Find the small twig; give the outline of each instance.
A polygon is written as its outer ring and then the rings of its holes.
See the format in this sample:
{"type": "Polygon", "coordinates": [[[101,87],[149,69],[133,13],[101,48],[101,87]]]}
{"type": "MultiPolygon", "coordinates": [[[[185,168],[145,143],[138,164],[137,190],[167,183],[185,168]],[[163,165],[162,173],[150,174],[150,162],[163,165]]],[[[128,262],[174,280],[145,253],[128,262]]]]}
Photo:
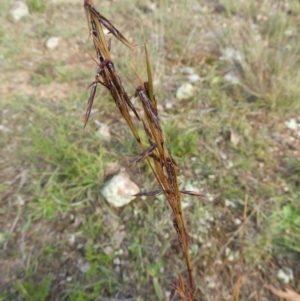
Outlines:
{"type": "Polygon", "coordinates": [[[239,268],[237,282],[234,291],[233,295],[232,300],[238,301],[239,299],[241,284],[242,277],[243,271],[243,254],[245,238],[245,227],[247,215],[247,208],[248,200],[248,196],[246,193],[244,207],[242,224],[240,236],[241,243],[240,248],[239,268]]]}

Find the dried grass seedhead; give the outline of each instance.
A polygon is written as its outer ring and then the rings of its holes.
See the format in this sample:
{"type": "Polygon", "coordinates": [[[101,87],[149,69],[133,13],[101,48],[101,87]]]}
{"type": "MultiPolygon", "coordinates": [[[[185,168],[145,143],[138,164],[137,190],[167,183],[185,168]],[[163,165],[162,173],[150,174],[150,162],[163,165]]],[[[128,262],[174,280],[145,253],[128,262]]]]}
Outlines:
{"type": "Polygon", "coordinates": [[[118,109],[125,120],[138,143],[141,149],[141,154],[128,166],[127,170],[129,170],[142,161],[146,161],[153,173],[161,189],[151,192],[138,194],[137,196],[145,195],[150,196],[161,194],[165,195],[173,213],[173,224],[176,231],[183,256],[185,260],[188,272],[189,286],[185,285],[183,278],[179,274],[178,281],[173,285],[174,293],[177,292],[182,300],[194,300],[195,298],[192,270],[192,266],[188,249],[188,236],[182,214],[181,203],[181,193],[200,196],[198,194],[188,191],[180,191],[177,176],[177,163],[169,154],[160,122],[156,99],[154,95],[153,81],[150,60],[146,44],[144,43],[147,74],[147,81],[144,82],[136,69],[132,66],[140,85],[136,88],[135,95],[141,102],[145,118],[140,117],[123,86],[120,78],[117,74],[110,52],[110,42],[106,41],[102,26],[106,27],[113,36],[129,48],[132,49],[131,45],[118,29],[97,10],[91,0],[84,0],[84,8],[86,13],[89,29],[92,36],[97,57],[93,59],[99,67],[94,81],[89,87],[91,91],[87,107],[84,124],[86,127],[90,115],[98,84],[102,85],[108,89],[118,109]],[[144,131],[148,141],[143,143],[138,134],[137,128],[138,124],[144,131]],[[136,117],[134,121],[129,112],[132,111],[136,117]]]}

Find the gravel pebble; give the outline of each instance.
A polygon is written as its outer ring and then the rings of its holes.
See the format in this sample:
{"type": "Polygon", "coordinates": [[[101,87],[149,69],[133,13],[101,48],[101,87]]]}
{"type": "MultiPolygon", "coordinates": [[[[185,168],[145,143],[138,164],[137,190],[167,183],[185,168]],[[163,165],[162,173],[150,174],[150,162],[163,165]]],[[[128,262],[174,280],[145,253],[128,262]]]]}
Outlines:
{"type": "Polygon", "coordinates": [[[59,41],[59,37],[53,37],[49,38],[46,42],[46,47],[51,50],[52,50],[58,47],[59,41]]]}
{"type": "Polygon", "coordinates": [[[283,282],[287,284],[288,283],[294,279],[293,271],[289,268],[285,268],[283,269],[279,269],[277,272],[277,277],[283,281],[283,282]]]}
{"type": "Polygon", "coordinates": [[[189,83],[183,83],[178,89],[176,93],[176,98],[180,100],[187,99],[191,98],[194,94],[194,86],[189,83]]]}
{"type": "Polygon", "coordinates": [[[204,81],[203,80],[199,75],[195,73],[196,74],[192,74],[188,76],[188,80],[193,83],[200,81],[204,81]]]}
{"type": "Polygon", "coordinates": [[[120,259],[118,257],[113,260],[114,265],[120,265],[121,263],[120,259]]]}
{"type": "Polygon", "coordinates": [[[83,263],[79,265],[79,270],[84,274],[88,272],[90,268],[90,263],[86,262],[83,263]]]}
{"type": "Polygon", "coordinates": [[[105,246],[103,250],[105,254],[110,255],[113,253],[113,248],[110,246],[106,246],[106,248],[105,246]]]}
{"type": "Polygon", "coordinates": [[[25,2],[19,1],[15,1],[12,5],[10,12],[14,20],[18,21],[22,18],[28,15],[29,15],[29,11],[28,7],[25,2]]]}
{"type": "Polygon", "coordinates": [[[122,173],[115,176],[107,182],[101,191],[102,194],[107,201],[107,202],[111,204],[115,207],[121,207],[129,203],[133,200],[135,199],[134,193],[135,194],[136,194],[140,192],[140,190],[138,186],[133,182],[129,179],[128,175],[124,173],[122,173]]]}
{"type": "Polygon", "coordinates": [[[292,130],[297,130],[299,126],[300,129],[300,126],[294,118],[290,119],[290,120],[285,122],[286,127],[292,130]]]}

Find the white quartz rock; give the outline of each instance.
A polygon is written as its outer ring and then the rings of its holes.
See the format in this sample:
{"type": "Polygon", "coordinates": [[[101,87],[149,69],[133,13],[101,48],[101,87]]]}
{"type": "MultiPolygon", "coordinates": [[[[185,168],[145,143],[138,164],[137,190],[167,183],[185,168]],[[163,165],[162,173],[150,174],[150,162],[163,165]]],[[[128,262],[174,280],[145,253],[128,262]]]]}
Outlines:
{"type": "Polygon", "coordinates": [[[128,175],[124,173],[119,173],[121,174],[116,175],[112,178],[106,183],[101,191],[102,194],[107,201],[107,202],[111,204],[115,207],[121,207],[131,202],[135,198],[134,194],[136,194],[140,192],[139,188],[135,183],[130,180],[128,175]]]}

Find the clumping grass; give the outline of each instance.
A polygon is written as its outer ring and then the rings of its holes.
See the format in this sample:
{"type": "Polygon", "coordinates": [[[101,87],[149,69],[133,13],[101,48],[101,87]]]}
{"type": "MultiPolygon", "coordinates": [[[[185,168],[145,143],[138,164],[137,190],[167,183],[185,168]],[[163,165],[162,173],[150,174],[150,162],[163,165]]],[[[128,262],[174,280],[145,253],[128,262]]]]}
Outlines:
{"type": "Polygon", "coordinates": [[[29,5],[30,12],[35,13],[43,13],[45,11],[46,7],[46,1],[44,0],[29,0],[28,6],[29,5]]]}
{"type": "MultiPolygon", "coordinates": [[[[214,2],[160,0],[155,10],[149,10],[143,1],[95,2],[101,13],[118,25],[135,49],[134,55],[112,38],[111,56],[131,101],[137,84],[129,60],[145,79],[148,75],[144,62],[144,39],[146,39],[152,66],[154,87],[160,119],[170,153],[179,165],[180,175],[179,180],[180,188],[207,194],[205,199],[183,196],[183,212],[190,237],[189,243],[198,300],[248,299],[255,295],[258,300],[273,299],[263,288],[268,283],[278,287],[286,286],[277,276],[278,269],[291,268],[295,279],[287,285],[299,292],[297,268],[299,253],[299,162],[297,130],[286,129],[285,122],[298,116],[299,74],[299,45],[295,31],[298,23],[299,1],[278,2],[236,1],[219,1],[218,7],[214,2]],[[176,90],[188,77],[180,71],[189,65],[202,77],[194,85],[196,93],[191,99],[178,101],[175,97],[176,90]],[[213,36],[213,52],[205,50],[206,43],[213,36]],[[236,83],[225,80],[228,73],[239,78],[236,83]],[[166,102],[173,104],[167,109],[163,108],[166,102]],[[245,199],[247,212],[244,217],[245,199]]],[[[2,57],[0,133],[0,245],[2,270],[0,300],[76,300],[92,301],[101,299],[168,300],[177,272],[186,273],[169,207],[162,196],[140,197],[119,211],[110,208],[100,194],[102,184],[120,168],[128,166],[140,152],[136,139],[131,136],[105,87],[98,86],[89,122],[84,131],[82,122],[88,87],[98,67],[85,52],[93,53],[91,38],[87,41],[87,31],[77,24],[86,25],[81,3],[71,5],[29,1],[33,6],[30,17],[13,23],[9,16],[9,3],[4,1],[1,5],[0,50],[2,57]],[[110,143],[98,136],[95,120],[108,124],[112,135],[110,143]],[[51,36],[61,36],[59,50],[49,51],[43,43],[51,36]],[[46,4],[41,11],[36,7],[46,4]]],[[[150,169],[141,162],[128,171],[143,191],[155,189],[150,169]]],[[[145,145],[149,140],[142,127],[136,132],[145,145]]],[[[133,102],[141,118],[142,106],[136,98],[133,102]]],[[[136,128],[140,123],[130,115],[136,128]]]]}
{"type": "Polygon", "coordinates": [[[41,301],[45,301],[49,293],[52,277],[51,275],[47,275],[39,284],[29,283],[31,282],[21,284],[16,282],[15,287],[26,300],[41,301]]]}
{"type": "MultiPolygon", "coordinates": [[[[54,116],[55,112],[44,108],[34,107],[35,115],[34,125],[29,128],[29,136],[31,139],[26,149],[26,153],[30,161],[39,169],[32,169],[32,173],[38,175],[34,186],[34,190],[29,192],[38,197],[35,202],[31,202],[29,206],[32,208],[32,213],[36,218],[47,217],[49,218],[57,216],[57,209],[67,210],[70,203],[76,203],[86,198],[89,190],[102,184],[103,175],[106,163],[115,159],[101,147],[101,139],[96,136],[91,137],[78,129],[78,121],[75,119],[67,119],[55,120],[54,116]]],[[[57,111],[64,108],[56,108],[57,111]]]]}
{"type": "Polygon", "coordinates": [[[193,131],[192,129],[186,128],[184,126],[180,126],[175,122],[171,122],[166,126],[165,131],[168,143],[169,143],[171,152],[173,157],[177,160],[191,157],[197,151],[198,139],[198,133],[193,131]]]}
{"type": "Polygon", "coordinates": [[[280,249],[284,248],[287,250],[289,249],[299,253],[300,251],[300,246],[299,242],[300,234],[300,229],[299,225],[300,223],[299,216],[300,208],[298,202],[299,198],[299,194],[297,191],[293,191],[288,199],[281,202],[280,208],[275,211],[271,217],[269,228],[273,232],[273,236],[274,242],[280,249]]]}
{"type": "MultiPolygon", "coordinates": [[[[260,3],[239,1],[234,5],[229,1],[223,1],[229,18],[234,19],[233,24],[220,32],[218,36],[222,55],[222,60],[226,65],[222,67],[228,70],[237,77],[237,84],[249,94],[260,99],[264,104],[274,108],[289,106],[298,109],[296,101],[300,79],[297,69],[299,61],[299,44],[295,38],[297,30],[296,19],[287,17],[289,8],[282,5],[276,5],[272,2],[264,2],[260,3]]],[[[299,5],[294,1],[291,10],[299,11],[299,5]]]]}

